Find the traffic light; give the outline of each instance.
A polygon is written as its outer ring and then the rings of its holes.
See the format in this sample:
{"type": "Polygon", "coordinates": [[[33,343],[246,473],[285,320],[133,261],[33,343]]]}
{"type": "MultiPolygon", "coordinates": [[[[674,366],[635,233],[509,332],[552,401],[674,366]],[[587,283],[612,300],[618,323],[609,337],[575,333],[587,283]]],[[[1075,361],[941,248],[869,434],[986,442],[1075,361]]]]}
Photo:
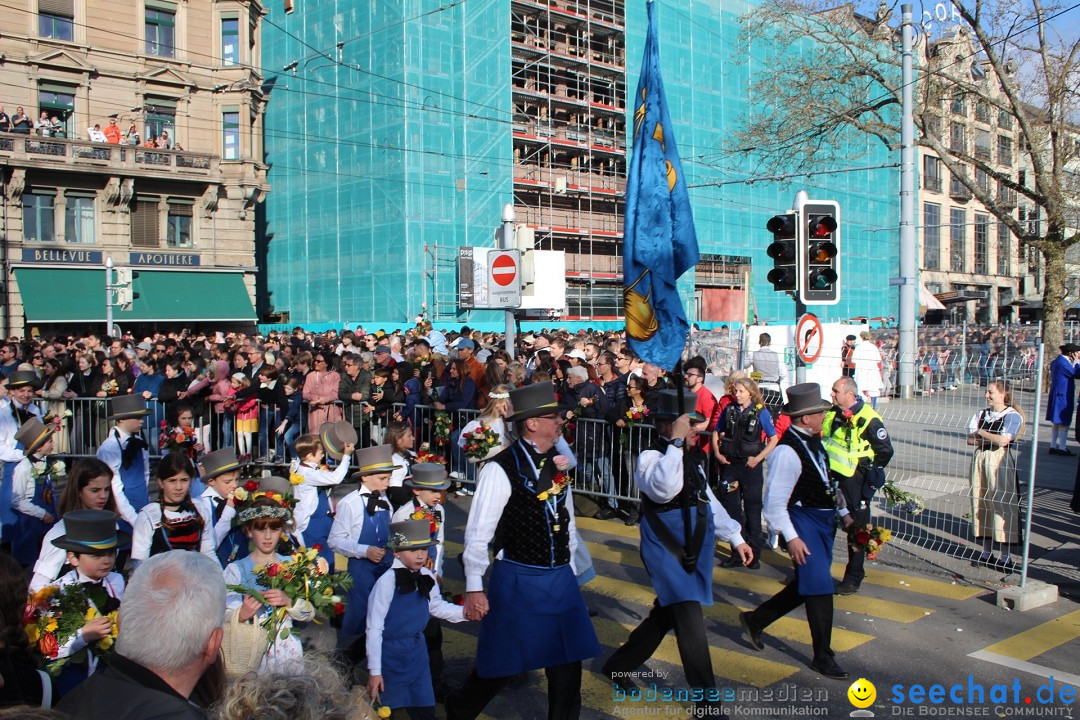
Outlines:
{"type": "Polygon", "coordinates": [[[767,253],[773,260],[773,269],[767,274],[767,280],[774,285],[774,290],[782,292],[796,291],[798,287],[799,269],[796,237],[798,228],[796,214],[791,213],[772,217],[765,226],[774,236],[773,242],[768,246],[767,253]]]}
{"type": "Polygon", "coordinates": [[[806,227],[805,238],[800,250],[803,260],[799,293],[800,301],[807,305],[829,305],[838,303],[840,298],[840,212],[838,203],[834,201],[819,201],[805,204],[802,209],[806,227]]]}
{"type": "Polygon", "coordinates": [[[139,293],[133,290],[133,280],[139,277],[139,272],[131,269],[122,267],[115,269],[116,277],[116,296],[115,305],[126,311],[131,309],[133,301],[140,297],[139,293]]]}

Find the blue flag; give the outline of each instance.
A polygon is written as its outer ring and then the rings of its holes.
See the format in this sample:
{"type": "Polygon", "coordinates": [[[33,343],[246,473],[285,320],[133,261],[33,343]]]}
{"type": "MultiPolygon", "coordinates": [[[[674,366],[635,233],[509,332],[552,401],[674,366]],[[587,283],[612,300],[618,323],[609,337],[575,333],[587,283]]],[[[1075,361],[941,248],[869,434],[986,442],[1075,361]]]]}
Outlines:
{"type": "Polygon", "coordinates": [[[677,279],[699,261],[699,251],[689,199],[662,84],[653,1],[647,4],[649,24],[642,68],[635,99],[632,153],[627,185],[624,230],[624,291],[626,332],[630,347],[644,360],[670,370],[675,366],[685,346],[689,328],[676,284],[677,279]]]}

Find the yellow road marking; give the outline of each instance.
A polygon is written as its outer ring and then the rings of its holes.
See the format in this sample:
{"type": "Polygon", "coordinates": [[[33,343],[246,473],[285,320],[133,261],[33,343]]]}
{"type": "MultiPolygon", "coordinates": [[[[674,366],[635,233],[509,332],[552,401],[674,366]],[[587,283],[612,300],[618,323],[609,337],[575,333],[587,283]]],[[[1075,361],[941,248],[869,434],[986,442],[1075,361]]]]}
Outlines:
{"type": "Polygon", "coordinates": [[[1020,660],[1029,660],[1056,647],[1080,638],[1080,610],[1077,610],[1024,631],[983,649],[983,651],[1020,660]]]}

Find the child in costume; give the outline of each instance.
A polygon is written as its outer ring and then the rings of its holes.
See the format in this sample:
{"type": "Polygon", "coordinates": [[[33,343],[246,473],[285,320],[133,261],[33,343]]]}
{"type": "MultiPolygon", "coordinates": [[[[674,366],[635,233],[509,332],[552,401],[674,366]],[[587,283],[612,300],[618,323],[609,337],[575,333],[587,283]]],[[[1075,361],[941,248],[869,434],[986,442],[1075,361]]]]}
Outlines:
{"type": "Polygon", "coordinates": [[[36,417],[31,417],[22,424],[15,436],[16,442],[22,446],[25,457],[15,468],[13,475],[12,506],[15,517],[15,529],[12,539],[12,556],[25,568],[31,566],[36,560],[40,552],[43,539],[57,519],[57,512],[53,495],[52,475],[56,472],[63,475],[64,470],[62,462],[58,471],[48,465],[48,456],[54,450],[54,431],[60,427],[52,422],[47,426],[36,417]]]}
{"type": "Polygon", "coordinates": [[[149,557],[172,550],[187,550],[201,552],[217,561],[212,534],[212,528],[204,520],[191,498],[189,492],[191,478],[195,475],[195,469],[185,453],[175,452],[167,455],[161,460],[156,469],[156,475],[160,489],[158,502],[148,504],[139,512],[134,528],[131,559],[135,568],[149,557]]]}
{"type": "Polygon", "coordinates": [[[294,496],[297,501],[294,512],[295,522],[294,534],[297,544],[309,547],[321,546],[320,555],[332,565],[334,558],[328,544],[334,513],[331,493],[334,487],[342,482],[347,475],[357,438],[355,430],[347,421],[325,423],[321,426],[318,435],[302,435],[297,439],[296,448],[301,461],[290,475],[290,480],[294,485],[294,496]],[[333,471],[322,463],[326,454],[339,463],[333,471]]]}

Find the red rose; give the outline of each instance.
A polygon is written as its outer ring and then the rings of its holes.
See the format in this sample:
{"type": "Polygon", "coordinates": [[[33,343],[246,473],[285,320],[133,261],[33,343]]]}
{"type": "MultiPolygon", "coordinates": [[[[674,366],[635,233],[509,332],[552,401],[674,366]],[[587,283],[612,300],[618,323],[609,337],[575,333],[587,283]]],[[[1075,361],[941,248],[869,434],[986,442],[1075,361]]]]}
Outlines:
{"type": "Polygon", "coordinates": [[[465,600],[463,594],[455,594],[452,599],[453,604],[460,606],[463,606],[465,600]]]}
{"type": "Polygon", "coordinates": [[[291,573],[286,573],[283,577],[286,582],[290,582],[293,578],[293,574],[291,573]]]}
{"type": "Polygon", "coordinates": [[[864,530],[859,530],[855,535],[855,542],[858,544],[863,545],[867,544],[870,540],[870,533],[864,530]]]}
{"type": "Polygon", "coordinates": [[[335,604],[333,610],[335,615],[340,616],[345,612],[345,605],[339,602],[335,604]]]}
{"type": "Polygon", "coordinates": [[[320,552],[323,550],[323,546],[318,543],[316,543],[312,545],[312,549],[317,550],[315,551],[320,552]]]}
{"type": "Polygon", "coordinates": [[[162,420],[160,423],[160,427],[163,429],[166,429],[168,424],[166,420],[162,420]]]}
{"type": "Polygon", "coordinates": [[[27,625],[34,621],[36,614],[36,609],[32,603],[29,603],[25,606],[22,621],[22,625],[27,625]]]}
{"type": "Polygon", "coordinates": [[[251,492],[256,492],[259,488],[259,483],[253,480],[249,480],[243,486],[246,491],[251,492]]]}
{"type": "Polygon", "coordinates": [[[39,651],[45,656],[51,658],[56,658],[59,651],[59,646],[55,635],[51,633],[46,633],[39,639],[38,646],[39,651]]]}
{"type": "Polygon", "coordinates": [[[279,573],[280,567],[278,563],[274,563],[266,566],[266,573],[268,577],[274,577],[279,573]]]}

